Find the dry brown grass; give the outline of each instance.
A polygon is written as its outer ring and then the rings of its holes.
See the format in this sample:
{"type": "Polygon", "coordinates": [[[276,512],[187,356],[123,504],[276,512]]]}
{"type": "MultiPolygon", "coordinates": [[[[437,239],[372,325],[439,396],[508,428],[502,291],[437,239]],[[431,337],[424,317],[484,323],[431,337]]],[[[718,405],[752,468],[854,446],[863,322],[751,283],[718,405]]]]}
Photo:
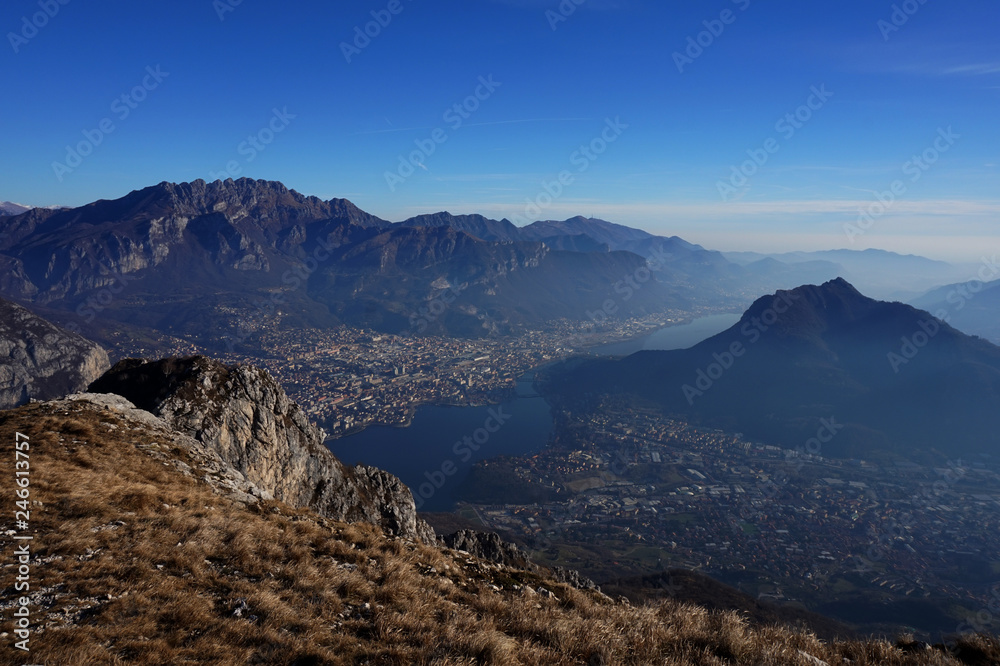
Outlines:
{"type": "MultiPolygon", "coordinates": [[[[754,628],[736,613],[714,613],[669,601],[638,607],[617,604],[598,594],[539,579],[535,574],[506,569],[457,553],[384,536],[371,525],[330,523],[310,513],[272,502],[249,507],[235,503],[138,446],[177,454],[175,444],[147,431],[133,430],[113,413],[79,405],[56,412],[51,405],[33,405],[0,414],[0,475],[12,479],[14,431],[30,435],[33,499],[44,504],[33,506],[34,554],[33,584],[48,594],[34,608],[31,661],[41,664],[501,664],[809,664],[803,652],[838,666],[846,657],[855,665],[999,663],[1000,645],[990,638],[969,639],[959,654],[966,663],[941,651],[909,650],[882,641],[825,644],[812,635],[778,627],[754,628]],[[515,588],[525,584],[554,591],[556,600],[515,588]]],[[[9,637],[0,650],[4,663],[23,663],[23,654],[10,650],[9,637]]],[[[3,599],[13,594],[7,569],[3,599]]]]}

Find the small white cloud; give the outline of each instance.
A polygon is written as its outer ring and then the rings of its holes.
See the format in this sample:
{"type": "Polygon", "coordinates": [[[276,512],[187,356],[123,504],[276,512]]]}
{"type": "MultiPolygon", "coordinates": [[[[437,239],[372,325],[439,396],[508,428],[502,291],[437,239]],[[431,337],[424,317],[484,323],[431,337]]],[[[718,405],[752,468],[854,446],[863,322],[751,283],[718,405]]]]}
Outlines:
{"type": "Polygon", "coordinates": [[[943,75],[955,75],[976,76],[1000,73],[1000,63],[977,63],[975,64],[968,64],[944,68],[940,73],[943,75]]]}

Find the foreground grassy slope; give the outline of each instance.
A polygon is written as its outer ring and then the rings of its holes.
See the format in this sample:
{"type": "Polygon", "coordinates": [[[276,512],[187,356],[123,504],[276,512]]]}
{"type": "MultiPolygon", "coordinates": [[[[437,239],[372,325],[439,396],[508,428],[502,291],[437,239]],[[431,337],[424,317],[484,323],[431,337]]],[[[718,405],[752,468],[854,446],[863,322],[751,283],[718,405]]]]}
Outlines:
{"type": "MultiPolygon", "coordinates": [[[[1000,644],[990,638],[968,639],[956,653],[878,642],[825,643],[808,634],[778,627],[755,628],[735,613],[715,613],[669,601],[636,607],[447,550],[383,536],[374,526],[334,523],[275,502],[242,504],[205,476],[197,458],[167,435],[82,401],[35,404],[0,413],[0,473],[6,490],[13,473],[15,431],[30,437],[33,547],[32,594],[33,630],[30,657],[13,649],[10,633],[0,643],[0,663],[77,664],[789,664],[961,664],[1000,663],[1000,644]]],[[[2,560],[1,632],[11,632],[9,608],[14,595],[11,559],[2,560]]],[[[2,531],[9,529],[14,508],[12,492],[5,492],[2,531]]],[[[3,539],[4,552],[10,552],[10,532],[3,539]]]]}

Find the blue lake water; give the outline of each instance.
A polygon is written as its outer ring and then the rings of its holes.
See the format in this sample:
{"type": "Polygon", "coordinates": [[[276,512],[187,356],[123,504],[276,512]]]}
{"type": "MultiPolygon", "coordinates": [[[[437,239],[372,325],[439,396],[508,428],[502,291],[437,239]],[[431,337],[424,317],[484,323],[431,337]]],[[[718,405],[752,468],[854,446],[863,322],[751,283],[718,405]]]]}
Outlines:
{"type": "Polygon", "coordinates": [[[613,356],[627,355],[643,350],[667,350],[686,349],[729,328],[740,320],[741,315],[727,313],[698,318],[689,323],[660,329],[646,336],[631,340],[594,347],[588,350],[592,353],[613,356]]]}
{"type": "Polygon", "coordinates": [[[453,492],[476,461],[501,455],[521,455],[537,452],[547,444],[552,428],[552,420],[549,405],[531,388],[535,373],[529,373],[518,382],[516,398],[497,406],[483,407],[422,406],[417,408],[410,426],[405,428],[374,426],[356,434],[327,442],[327,447],[346,464],[362,463],[384,469],[398,476],[413,492],[419,511],[449,511],[454,505],[453,492]]]}
{"type": "MultiPolygon", "coordinates": [[[[386,470],[399,477],[413,492],[419,511],[450,511],[454,505],[453,493],[476,461],[501,455],[524,455],[540,451],[548,442],[553,427],[549,406],[533,389],[534,372],[529,372],[518,383],[516,397],[498,406],[474,407],[421,406],[417,408],[410,427],[401,428],[373,426],[359,433],[327,442],[328,448],[346,464],[362,463],[386,470]]],[[[638,339],[592,348],[591,353],[623,355],[644,349],[677,349],[689,347],[724,330],[738,321],[740,315],[724,314],[700,318],[688,324],[665,328],[638,339]]]]}

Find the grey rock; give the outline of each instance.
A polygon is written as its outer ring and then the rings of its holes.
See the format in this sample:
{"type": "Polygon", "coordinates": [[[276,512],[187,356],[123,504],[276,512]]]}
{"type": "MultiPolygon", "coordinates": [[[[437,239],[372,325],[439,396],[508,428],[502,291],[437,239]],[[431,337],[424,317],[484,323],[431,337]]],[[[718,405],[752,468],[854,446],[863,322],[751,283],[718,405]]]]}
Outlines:
{"type": "Polygon", "coordinates": [[[514,544],[504,541],[498,534],[468,530],[461,530],[452,534],[442,537],[441,541],[447,546],[456,550],[464,551],[476,557],[503,565],[522,568],[530,566],[527,556],[514,544]]]}
{"type": "Polygon", "coordinates": [[[566,584],[578,589],[583,589],[599,591],[601,590],[594,581],[581,575],[577,570],[557,566],[552,568],[552,579],[566,584]]]}
{"type": "Polygon", "coordinates": [[[246,479],[244,474],[222,459],[215,450],[190,436],[179,432],[164,420],[144,410],[136,408],[131,402],[117,394],[80,393],[67,396],[64,400],[49,402],[58,410],[64,405],[86,403],[93,406],[95,410],[112,410],[131,424],[130,429],[147,431],[161,436],[187,451],[190,460],[198,470],[193,474],[192,466],[154,447],[139,445],[143,449],[186,474],[199,477],[220,493],[245,504],[274,499],[272,494],[246,479]]]}
{"type": "Polygon", "coordinates": [[[0,408],[5,409],[25,404],[31,399],[44,400],[58,398],[82,389],[109,368],[108,355],[101,347],[72,332],[66,331],[39,317],[25,308],[0,298],[0,408]]]}
{"type": "Polygon", "coordinates": [[[434,543],[436,538],[430,526],[418,518],[410,490],[394,476],[376,468],[344,466],[324,445],[324,436],[266,371],[252,366],[228,366],[204,357],[197,356],[148,362],[136,359],[122,360],[91,386],[91,392],[119,394],[217,452],[221,459],[243,474],[248,481],[270,492],[277,499],[298,507],[310,507],[326,518],[348,522],[361,521],[380,526],[387,534],[434,543]]]}

